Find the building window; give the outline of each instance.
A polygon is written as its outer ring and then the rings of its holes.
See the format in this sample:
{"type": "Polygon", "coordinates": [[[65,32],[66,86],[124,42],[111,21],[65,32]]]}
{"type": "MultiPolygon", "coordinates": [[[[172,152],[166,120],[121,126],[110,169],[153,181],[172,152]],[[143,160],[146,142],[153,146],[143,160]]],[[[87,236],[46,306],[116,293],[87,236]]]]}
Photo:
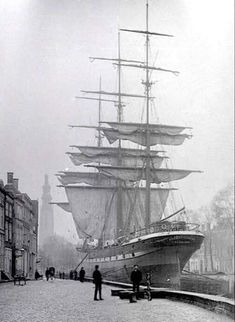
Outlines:
{"type": "Polygon", "coordinates": [[[0,206],[0,229],[3,229],[4,231],[4,208],[0,206]]]}
{"type": "Polygon", "coordinates": [[[4,196],[2,193],[0,196],[0,204],[3,208],[4,206],[4,196]]]}
{"type": "Polygon", "coordinates": [[[7,221],[5,223],[5,241],[8,242],[12,242],[12,223],[7,221]]]}
{"type": "Polygon", "coordinates": [[[9,207],[9,203],[6,203],[6,214],[8,217],[9,207]]]}
{"type": "Polygon", "coordinates": [[[8,241],[9,235],[9,230],[7,229],[9,229],[8,225],[9,227],[9,224],[7,220],[5,223],[5,241],[8,241]]]}
{"type": "Polygon", "coordinates": [[[13,210],[13,208],[11,204],[9,204],[8,212],[8,216],[11,218],[12,218],[13,210]]]}
{"type": "Polygon", "coordinates": [[[9,242],[12,242],[12,225],[10,222],[8,226],[9,228],[9,242]]]}
{"type": "Polygon", "coordinates": [[[0,255],[3,256],[4,242],[4,235],[2,234],[0,234],[0,255]]]}

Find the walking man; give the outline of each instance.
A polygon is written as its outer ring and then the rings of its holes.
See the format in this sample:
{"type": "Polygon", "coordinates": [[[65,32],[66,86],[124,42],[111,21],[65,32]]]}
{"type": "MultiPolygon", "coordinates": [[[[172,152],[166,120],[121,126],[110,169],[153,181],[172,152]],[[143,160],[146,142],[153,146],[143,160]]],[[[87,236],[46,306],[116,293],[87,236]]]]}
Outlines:
{"type": "Polygon", "coordinates": [[[139,286],[142,279],[142,274],[137,265],[134,265],[134,268],[131,274],[131,280],[133,284],[133,292],[135,292],[137,293],[136,296],[138,300],[139,294],[139,286]]]}
{"type": "Polygon", "coordinates": [[[95,285],[94,300],[97,301],[98,301],[97,296],[98,291],[99,293],[99,299],[102,300],[103,300],[101,295],[102,281],[102,276],[99,270],[99,266],[97,264],[95,267],[95,271],[93,273],[93,282],[95,285]]]}
{"type": "Polygon", "coordinates": [[[49,268],[47,268],[45,272],[45,275],[48,282],[50,275],[50,273],[49,268]]]}
{"type": "Polygon", "coordinates": [[[82,266],[81,269],[79,272],[79,278],[80,282],[84,282],[85,272],[84,268],[82,266]]]}

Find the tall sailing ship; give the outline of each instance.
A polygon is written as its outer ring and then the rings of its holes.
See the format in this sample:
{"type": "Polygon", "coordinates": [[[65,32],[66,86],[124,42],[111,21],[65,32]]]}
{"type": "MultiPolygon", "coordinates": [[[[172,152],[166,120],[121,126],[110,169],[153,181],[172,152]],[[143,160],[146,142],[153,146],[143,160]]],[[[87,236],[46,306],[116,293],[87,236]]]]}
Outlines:
{"type": "Polygon", "coordinates": [[[90,57],[94,60],[101,60],[111,62],[117,66],[118,74],[118,92],[112,92],[103,91],[100,84],[99,91],[82,91],[93,95],[78,97],[84,99],[98,101],[99,105],[99,118],[97,126],[83,125],[70,125],[74,127],[95,128],[98,132],[98,146],[86,146],[76,145],[72,146],[77,152],[67,152],[74,165],[83,168],[79,171],[62,171],[57,174],[58,178],[66,192],[68,202],[56,203],[64,209],[72,213],[78,236],[84,241],[79,250],[79,265],[83,266],[87,276],[92,276],[95,264],[100,266],[104,279],[122,282],[130,282],[130,274],[135,264],[139,266],[143,274],[151,273],[153,285],[164,287],[178,287],[181,273],[186,263],[195,251],[200,248],[204,237],[196,224],[190,224],[183,220],[174,220],[186,211],[184,207],[175,210],[170,213],[168,204],[171,195],[177,192],[170,182],[182,179],[192,173],[198,171],[168,168],[168,157],[163,147],[169,145],[178,146],[191,137],[190,128],[183,126],[168,125],[150,122],[150,103],[153,98],[150,92],[152,84],[150,76],[153,71],[178,75],[177,71],[151,66],[149,62],[149,47],[150,37],[171,37],[171,35],[149,31],[148,23],[148,2],[146,8],[146,30],[120,29],[118,57],[114,58],[90,57]],[[144,35],[146,40],[145,61],[122,59],[120,55],[120,32],[134,33],[144,35]],[[145,74],[144,87],[144,94],[130,94],[122,92],[121,83],[121,68],[135,68],[144,70],[145,74]],[[145,121],[139,123],[123,122],[123,100],[129,98],[145,99],[145,121]],[[101,119],[101,106],[102,102],[114,103],[118,108],[117,122],[106,122],[101,119]],[[105,137],[111,146],[104,146],[102,141],[105,137]],[[125,142],[132,142],[125,148],[125,142]]]}

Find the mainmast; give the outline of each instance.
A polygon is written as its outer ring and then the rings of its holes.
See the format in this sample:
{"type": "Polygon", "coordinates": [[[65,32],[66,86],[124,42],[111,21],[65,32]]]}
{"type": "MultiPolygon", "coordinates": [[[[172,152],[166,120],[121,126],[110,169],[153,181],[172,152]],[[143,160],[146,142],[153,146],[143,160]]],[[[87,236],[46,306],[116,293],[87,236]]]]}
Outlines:
{"type": "Polygon", "coordinates": [[[150,93],[151,83],[149,79],[149,70],[158,70],[166,72],[170,72],[176,74],[179,72],[149,66],[149,35],[163,36],[172,37],[172,35],[157,33],[153,32],[149,32],[149,27],[148,22],[149,24],[148,9],[149,5],[147,0],[146,5],[146,31],[138,30],[122,29],[120,30],[125,31],[137,33],[141,33],[146,35],[146,41],[145,64],[141,63],[140,65],[130,64],[124,64],[128,67],[133,67],[146,69],[146,73],[144,85],[145,85],[146,105],[146,169],[145,167],[146,175],[146,187],[145,210],[145,226],[146,230],[150,225],[151,207],[151,172],[150,174],[151,168],[150,145],[150,126],[149,128],[150,120],[150,98],[151,100],[150,93]]]}
{"type": "Polygon", "coordinates": [[[145,84],[146,96],[146,144],[147,142],[146,148],[146,152],[147,156],[146,161],[146,192],[145,213],[145,227],[148,228],[150,223],[150,218],[151,210],[150,205],[151,199],[150,192],[151,194],[150,169],[150,139],[149,118],[149,97],[150,87],[151,85],[149,81],[149,71],[148,67],[149,63],[149,45],[148,24],[148,2],[147,0],[146,7],[146,80],[145,84]]]}

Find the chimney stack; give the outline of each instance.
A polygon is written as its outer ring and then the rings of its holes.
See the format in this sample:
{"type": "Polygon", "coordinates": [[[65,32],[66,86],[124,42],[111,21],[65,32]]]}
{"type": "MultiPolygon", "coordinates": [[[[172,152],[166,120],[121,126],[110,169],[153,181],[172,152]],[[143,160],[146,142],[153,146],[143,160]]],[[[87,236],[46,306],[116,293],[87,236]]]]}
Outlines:
{"type": "Polygon", "coordinates": [[[13,172],[7,172],[7,184],[13,184],[13,172]]]}
{"type": "Polygon", "coordinates": [[[18,177],[17,180],[15,177],[13,180],[13,184],[16,189],[17,191],[18,189],[18,185],[19,181],[18,177]]]}

